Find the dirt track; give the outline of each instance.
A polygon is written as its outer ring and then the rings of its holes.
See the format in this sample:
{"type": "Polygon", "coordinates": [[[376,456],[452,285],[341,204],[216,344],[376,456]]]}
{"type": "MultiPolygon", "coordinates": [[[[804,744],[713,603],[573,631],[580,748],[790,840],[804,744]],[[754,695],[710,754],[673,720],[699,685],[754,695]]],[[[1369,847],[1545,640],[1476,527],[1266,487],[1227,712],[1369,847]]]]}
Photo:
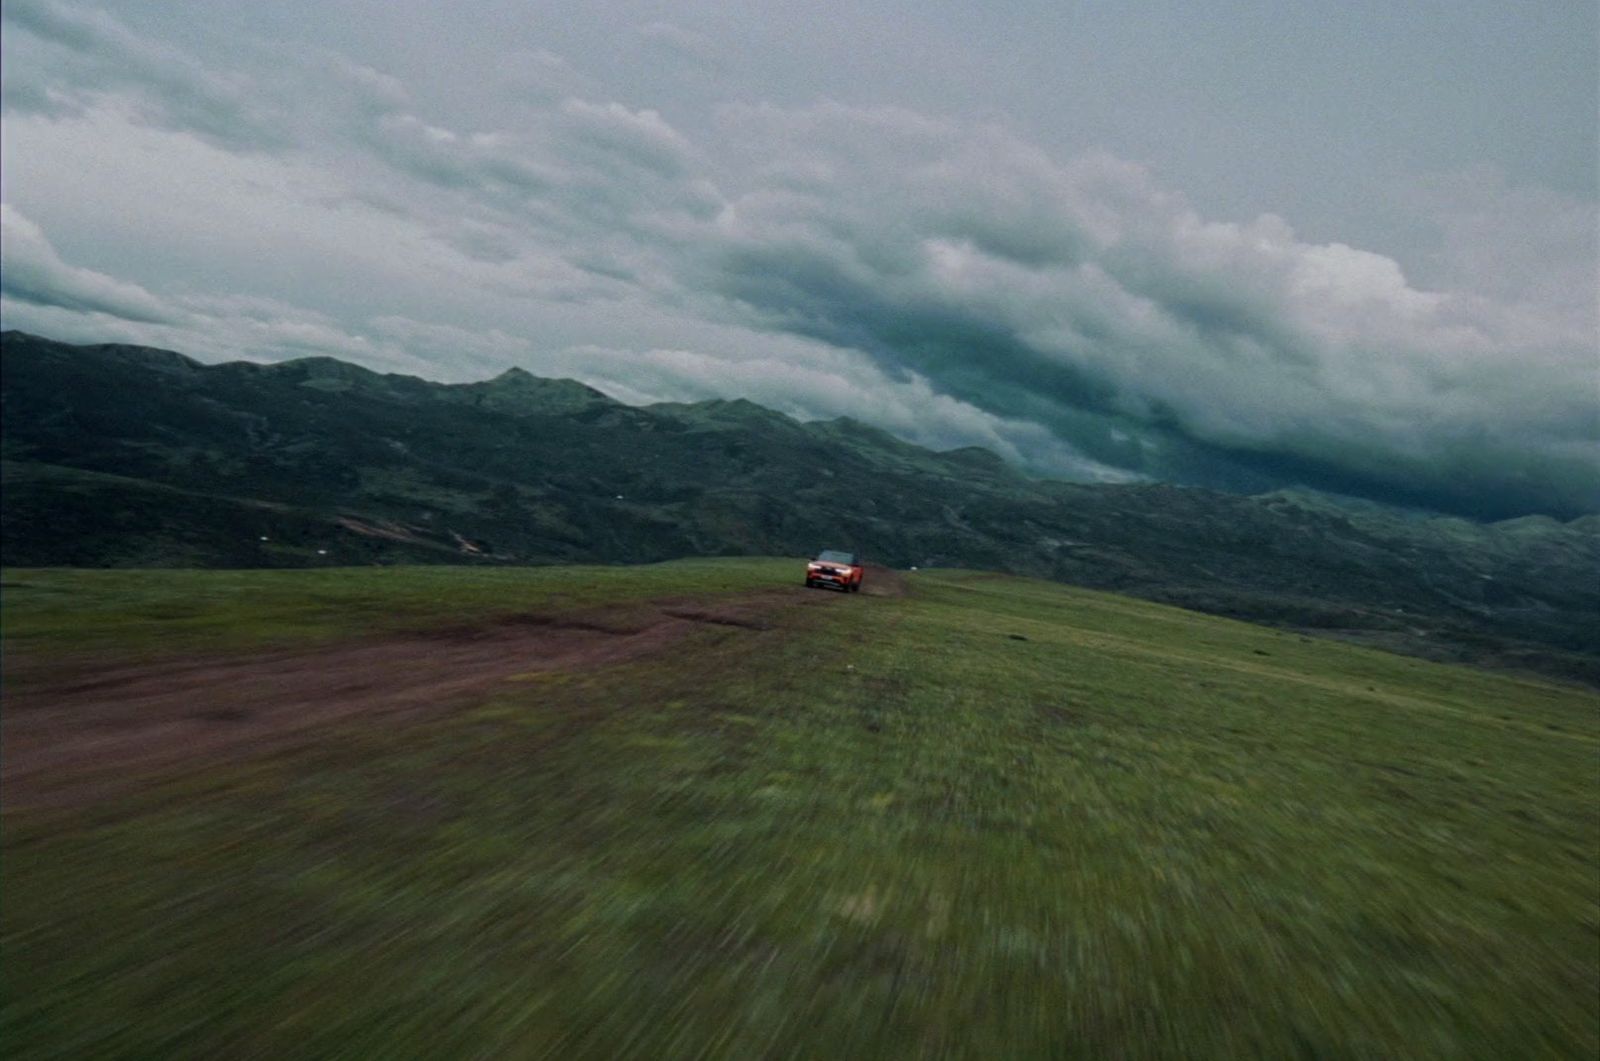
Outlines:
{"type": "Polygon", "coordinates": [[[860,592],[869,596],[902,597],[907,594],[907,586],[903,573],[889,568],[872,565],[866,565],[860,592]]]}
{"type": "MultiPolygon", "coordinates": [[[[371,638],[318,648],[279,650],[249,655],[112,664],[93,660],[71,668],[8,654],[4,712],[0,716],[0,809],[87,804],[194,763],[261,754],[308,742],[320,727],[359,718],[402,722],[481,702],[494,688],[523,673],[602,667],[653,654],[710,625],[764,631],[781,609],[823,604],[828,596],[796,587],[727,600],[664,600],[583,613],[503,616],[486,625],[371,638]]],[[[899,597],[907,591],[899,572],[869,566],[861,588],[864,596],[899,597]]]]}
{"type": "Polygon", "coordinates": [[[522,673],[606,666],[654,653],[709,625],[759,630],[768,628],[773,611],[806,603],[804,593],[777,591],[731,601],[661,602],[581,615],[503,617],[490,625],[384,637],[314,649],[284,650],[241,657],[205,658],[112,666],[88,664],[64,674],[59,664],[46,668],[13,654],[7,657],[8,688],[0,732],[0,806],[7,809],[88,803],[197,759],[208,761],[272,751],[308,740],[313,730],[356,717],[396,721],[437,713],[481,701],[494,687],[522,673]]]}

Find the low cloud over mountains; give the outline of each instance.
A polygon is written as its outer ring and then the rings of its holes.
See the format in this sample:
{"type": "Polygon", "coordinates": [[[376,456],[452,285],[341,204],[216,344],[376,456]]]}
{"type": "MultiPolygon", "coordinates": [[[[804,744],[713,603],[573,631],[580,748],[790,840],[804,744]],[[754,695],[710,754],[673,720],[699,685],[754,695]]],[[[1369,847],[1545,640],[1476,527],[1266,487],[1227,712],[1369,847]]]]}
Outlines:
{"type": "MultiPolygon", "coordinates": [[[[854,415],[927,446],[985,445],[1040,473],[1088,479],[1167,479],[1253,489],[1296,482],[1483,515],[1599,509],[1594,203],[1507,187],[1489,168],[1415,191],[1441,235],[1424,284],[1388,255],[1306,238],[1271,212],[1243,222],[1210,219],[1145,167],[1100,150],[1059,158],[1000,120],[822,101],[798,106],[729,101],[671,121],[666,109],[623,103],[554,52],[510,52],[472,112],[334,51],[291,52],[260,40],[214,56],[153,40],[97,10],[31,0],[6,4],[5,323],[72,340],[126,339],[228,358],[328,353],[385,369],[463,380],[509,364],[582,379],[629,400],[742,395],[801,416],[854,415]]],[[[632,31],[634,46],[714,59],[715,39],[655,21],[632,31]]]]}

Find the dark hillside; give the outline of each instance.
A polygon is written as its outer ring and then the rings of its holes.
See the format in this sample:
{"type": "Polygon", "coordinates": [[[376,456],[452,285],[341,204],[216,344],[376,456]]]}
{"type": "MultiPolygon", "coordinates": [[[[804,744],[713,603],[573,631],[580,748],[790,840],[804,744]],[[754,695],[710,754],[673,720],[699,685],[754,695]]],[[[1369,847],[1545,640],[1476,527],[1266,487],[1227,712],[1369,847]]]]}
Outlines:
{"type": "Polygon", "coordinates": [[[4,435],[3,561],[6,565],[256,567],[415,562],[533,564],[576,561],[639,562],[689,555],[801,555],[829,545],[857,549],[886,565],[990,568],[1114,590],[1219,614],[1329,633],[1435,657],[1534,669],[1593,681],[1600,677],[1600,519],[1524,519],[1489,525],[1407,516],[1292,490],[1253,498],[1161,485],[1085,485],[1029,480],[983,450],[928,451],[851,420],[803,423],[744,400],[629,407],[575,381],[540,379],[515,369],[481,383],[448,385],[370,371],[329,358],[206,366],[175,353],[118,345],[76,347],[10,331],[0,341],[4,435]]]}

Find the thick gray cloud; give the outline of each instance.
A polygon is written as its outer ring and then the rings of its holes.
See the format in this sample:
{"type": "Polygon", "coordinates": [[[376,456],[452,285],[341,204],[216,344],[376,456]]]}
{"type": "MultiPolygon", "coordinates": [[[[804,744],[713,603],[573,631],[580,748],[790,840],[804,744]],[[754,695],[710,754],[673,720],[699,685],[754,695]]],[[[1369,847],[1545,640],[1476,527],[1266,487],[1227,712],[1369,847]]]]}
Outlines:
{"type": "MultiPolygon", "coordinates": [[[[1243,465],[1410,490],[1468,505],[1473,492],[1527,497],[1530,474],[1565,508],[1595,504],[1595,302],[1560,285],[1542,301],[1417,289],[1392,259],[1337,244],[1310,245],[1270,214],[1246,225],[1206,221],[1137,167],[1102,156],[1059,166],[998,129],[933,123],[916,115],[826,107],[797,113],[763,109],[732,112],[733,138],[761,157],[804,160],[808,178],[755,188],[729,204],[716,225],[703,283],[736,299],[768,326],[871,352],[882,364],[910,366],[953,393],[996,410],[1053,422],[1083,450],[1110,455],[1118,434],[1140,429],[1152,444],[1144,472],[1172,475],[1162,451],[1179,442],[1177,458],[1192,462],[1195,446],[1243,465]],[[1094,418],[1051,416],[1050,405],[1094,418]]],[[[1557,234],[1570,273],[1586,264],[1582,248],[1557,234]]],[[[1593,231],[1594,208],[1565,202],[1564,211],[1593,231]]]]}
{"type": "MultiPolygon", "coordinates": [[[[1297,481],[1487,514],[1598,508],[1595,201],[1509,181],[1491,164],[1416,178],[1395,190],[1433,234],[1411,261],[1301,234],[1273,211],[1243,221],[1211,219],[1149,168],[1104,150],[1049,151],[1002,116],[953,118],[906,105],[727,101],[683,114],[696,95],[622,101],[576,64],[531,40],[509,40],[483,72],[473,110],[440,105],[438,84],[406,80],[358,55],[263,42],[200,55],[90,8],[31,0],[6,6],[5,323],[67,338],[117,338],[168,345],[202,357],[332,354],[384,368],[460,380],[513,364],[582,378],[630,400],[744,395],[800,416],[854,415],[926,445],[985,445],[1040,473],[1099,479],[1153,477],[1254,488],[1297,481]]],[[[704,72],[736,52],[702,28],[643,19],[617,28],[634,53],[661,52],[704,72]]]]}
{"type": "Polygon", "coordinates": [[[90,106],[95,96],[116,89],[126,90],[126,99],[144,119],[199,134],[234,147],[274,146],[283,143],[288,135],[254,103],[252,79],[216,73],[179,50],[134,33],[105,12],[42,0],[7,0],[5,18],[48,46],[50,61],[73,80],[57,79],[55,92],[48,95],[60,105],[90,106]]]}
{"type": "Polygon", "coordinates": [[[0,204],[0,246],[4,246],[4,268],[0,270],[0,292],[9,298],[31,304],[79,313],[101,315],[124,321],[148,324],[170,324],[176,321],[180,315],[142,287],[85,268],[70,266],[61,259],[39,228],[9,205],[0,204]]]}

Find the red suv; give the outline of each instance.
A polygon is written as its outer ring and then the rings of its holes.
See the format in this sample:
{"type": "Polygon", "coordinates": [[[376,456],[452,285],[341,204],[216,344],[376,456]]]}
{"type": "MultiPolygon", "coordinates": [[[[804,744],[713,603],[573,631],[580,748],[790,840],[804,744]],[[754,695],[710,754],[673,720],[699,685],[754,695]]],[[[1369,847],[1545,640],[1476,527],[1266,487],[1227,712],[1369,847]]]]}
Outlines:
{"type": "Polygon", "coordinates": [[[834,550],[824,550],[808,563],[805,580],[806,587],[829,586],[848,592],[857,592],[860,588],[864,571],[861,558],[856,554],[834,550]]]}

